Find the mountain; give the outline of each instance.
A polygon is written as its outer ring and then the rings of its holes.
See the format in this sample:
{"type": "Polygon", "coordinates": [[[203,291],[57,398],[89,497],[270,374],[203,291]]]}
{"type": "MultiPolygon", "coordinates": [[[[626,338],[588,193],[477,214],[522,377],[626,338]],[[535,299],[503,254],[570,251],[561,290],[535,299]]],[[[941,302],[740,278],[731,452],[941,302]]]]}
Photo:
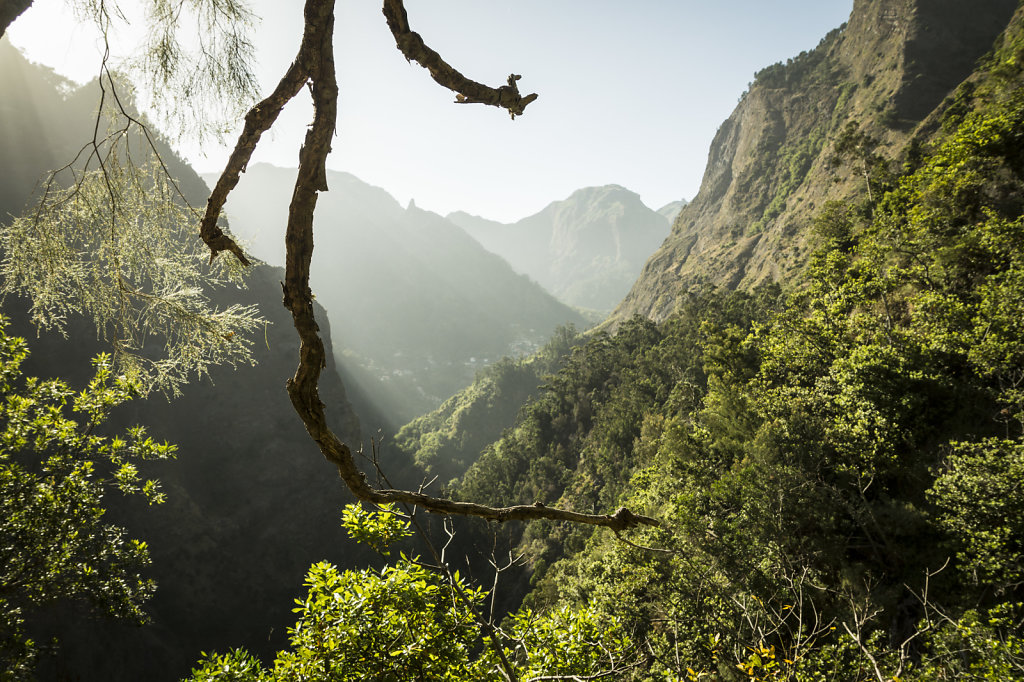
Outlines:
{"type": "MultiPolygon", "coordinates": [[[[380,411],[390,416],[392,428],[436,407],[445,398],[472,382],[475,371],[507,355],[518,355],[538,349],[560,324],[584,325],[583,318],[522,275],[517,275],[504,260],[483,248],[452,222],[411,205],[405,209],[382,189],[370,186],[347,173],[328,171],[329,191],[319,196],[316,217],[316,245],[310,281],[318,301],[326,307],[336,336],[336,356],[343,367],[367,394],[375,395],[380,411]]],[[[226,204],[232,227],[254,255],[272,264],[283,263],[283,233],[295,171],[256,163],[249,168],[226,204]]]]}
{"type": "MultiPolygon", "coordinates": [[[[651,654],[634,678],[915,680],[1019,677],[1022,628],[1017,606],[1023,596],[1024,516],[1017,501],[1024,456],[1024,329],[1024,5],[1001,37],[992,22],[1009,20],[1015,3],[929,2],[856,2],[850,22],[810,55],[762,73],[713,146],[702,192],[681,214],[669,238],[619,311],[615,333],[594,332],[470,467],[456,488],[465,498],[541,504],[609,513],[620,505],[656,516],[663,526],[625,536],[558,524],[504,525],[529,569],[519,587],[535,610],[595,606],[610,619],[623,617],[651,654]],[[772,278],[790,285],[759,286],[772,278]]],[[[471,433],[471,424],[437,422],[439,435],[471,433]]]]}
{"type": "MultiPolygon", "coordinates": [[[[37,623],[40,642],[57,633],[62,643],[55,657],[46,658],[42,679],[173,680],[186,676],[201,651],[246,645],[264,653],[280,645],[292,620],[291,601],[301,593],[302,576],[313,562],[327,560],[352,567],[373,561],[350,542],[338,523],[341,505],[353,499],[307,435],[286,394],[285,383],[297,365],[297,342],[289,315],[280,302],[281,269],[263,266],[251,270],[247,289],[224,288],[211,294],[218,305],[257,303],[268,323],[255,343],[256,367],[216,368],[210,378],[187,385],[181,398],[170,401],[161,396],[127,404],[112,416],[112,426],[142,423],[153,437],[179,445],[177,460],[148,463],[142,473],[160,478],[168,502],[154,507],[108,495],[109,518],[149,544],[158,590],[149,607],[153,622],[141,629],[101,620],[60,607],[46,623],[37,623]]],[[[66,164],[92,136],[98,88],[94,84],[75,89],[43,67],[30,64],[6,40],[0,41],[0,144],[0,222],[21,213],[46,170],[66,164]]],[[[12,318],[11,332],[26,337],[32,352],[25,367],[29,375],[64,378],[80,389],[92,374],[89,360],[104,349],[89,321],[69,319],[69,338],[37,332],[28,322],[24,301],[11,297],[4,302],[3,314],[12,318]]],[[[361,429],[334,367],[325,368],[320,392],[338,435],[358,448],[361,429]]],[[[202,180],[164,145],[162,155],[192,204],[204,205],[207,190],[202,180]]],[[[317,313],[329,348],[331,331],[321,308],[317,313]]]]}
{"type": "Polygon", "coordinates": [[[485,448],[499,438],[504,430],[514,425],[520,408],[533,396],[538,395],[547,377],[558,371],[581,339],[571,328],[562,327],[543,348],[529,357],[516,359],[504,358],[477,373],[474,382],[444,402],[440,407],[404,425],[395,436],[395,445],[406,457],[414,460],[429,477],[435,476],[445,485],[464,474],[467,468],[475,462],[485,448]]]}
{"type": "Polygon", "coordinates": [[[645,261],[661,244],[668,233],[669,223],[665,216],[646,207],[635,193],[616,185],[579,189],[565,200],[552,203],[538,213],[512,224],[501,224],[463,213],[452,213],[447,218],[460,226],[490,251],[504,257],[515,270],[530,277],[561,300],[573,306],[609,312],[628,291],[645,261]]]}
{"type": "Polygon", "coordinates": [[[677,201],[671,202],[656,211],[668,220],[670,224],[673,223],[678,215],[687,204],[687,200],[681,200],[677,201]]]}
{"type": "Polygon", "coordinates": [[[914,137],[928,137],[929,116],[970,72],[1005,27],[1018,3],[1014,0],[856,0],[848,23],[825,37],[815,49],[761,70],[731,116],[721,125],[713,141],[700,191],[675,219],[670,236],[646,263],[637,281],[610,320],[614,325],[638,313],[660,321],[672,312],[681,292],[702,284],[749,288],[766,281],[788,281],[803,269],[807,261],[809,228],[814,214],[830,201],[847,199],[864,189],[864,180],[848,167],[834,168],[834,141],[850,123],[875,145],[871,152],[892,161],[914,137]]]}

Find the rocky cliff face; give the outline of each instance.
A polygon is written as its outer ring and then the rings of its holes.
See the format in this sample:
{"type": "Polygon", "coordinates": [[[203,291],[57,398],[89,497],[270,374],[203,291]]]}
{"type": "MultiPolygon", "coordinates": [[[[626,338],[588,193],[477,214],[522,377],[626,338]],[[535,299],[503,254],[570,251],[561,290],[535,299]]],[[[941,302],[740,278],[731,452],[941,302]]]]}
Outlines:
{"type": "Polygon", "coordinates": [[[848,199],[863,190],[863,181],[829,168],[833,139],[851,120],[880,143],[874,152],[896,159],[922,122],[967,75],[1006,25],[1018,3],[1012,0],[856,0],[848,23],[825,37],[816,49],[762,70],[731,116],[721,126],[712,143],[700,192],[678,215],[669,238],[647,262],[636,284],[612,315],[611,324],[637,313],[659,320],[671,313],[680,292],[696,286],[752,287],[764,281],[786,281],[801,269],[806,260],[808,231],[814,212],[831,199],[848,199]]]}

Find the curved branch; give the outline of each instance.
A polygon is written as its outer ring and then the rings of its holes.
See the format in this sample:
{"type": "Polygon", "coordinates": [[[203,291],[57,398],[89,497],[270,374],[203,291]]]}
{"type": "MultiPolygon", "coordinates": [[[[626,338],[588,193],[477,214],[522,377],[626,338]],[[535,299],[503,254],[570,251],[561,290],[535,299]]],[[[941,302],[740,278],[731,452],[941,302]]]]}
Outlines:
{"type": "Polygon", "coordinates": [[[272,93],[266,98],[252,107],[245,117],[245,126],[227,163],[210,195],[200,229],[200,235],[211,251],[211,262],[220,251],[231,251],[243,265],[250,265],[249,261],[234,240],[223,232],[217,224],[228,195],[237,184],[249,161],[263,133],[270,129],[286,104],[300,92],[308,77],[307,55],[311,50],[305,34],[298,54],[272,93]]]}
{"type": "Polygon", "coordinates": [[[300,337],[300,360],[294,376],[288,381],[287,388],[293,406],[326,459],[335,465],[341,478],[357,498],[378,504],[398,502],[418,506],[432,513],[476,516],[496,521],[546,519],[604,526],[620,531],[642,524],[658,526],[657,520],[633,514],[624,507],[612,515],[592,515],[546,507],[541,504],[496,508],[478,504],[440,499],[419,492],[375,489],[368,484],[364,475],[356,466],[351,449],[328,428],[324,407],[318,393],[318,380],[326,362],[326,353],[314,315],[312,292],[309,285],[310,267],[313,250],[313,215],[319,191],[326,191],[326,161],[335,127],[338,94],[332,48],[333,3],[328,0],[307,0],[306,13],[309,53],[301,56],[308,57],[315,115],[300,153],[298,176],[290,205],[286,239],[286,276],[284,284],[284,305],[291,311],[294,325],[300,337]]]}
{"type": "Polygon", "coordinates": [[[508,110],[512,118],[523,114],[525,107],[537,98],[538,94],[531,94],[524,97],[520,95],[517,84],[521,76],[512,73],[508,78],[506,85],[496,88],[492,88],[467,78],[447,63],[438,53],[427,46],[419,34],[411,30],[403,0],[384,0],[383,12],[399,49],[408,61],[415,61],[428,70],[432,78],[441,85],[457,93],[456,103],[478,103],[500,107],[508,110]]]}
{"type": "Polygon", "coordinates": [[[611,515],[583,514],[537,504],[498,508],[437,498],[419,492],[372,488],[356,465],[350,448],[330,430],[318,391],[319,376],[326,365],[326,353],[314,315],[313,298],[309,283],[313,244],[313,218],[319,192],[327,190],[326,161],[336,126],[338,93],[333,52],[334,0],[306,0],[304,33],[298,56],[273,94],[250,111],[246,118],[246,126],[208,204],[203,236],[213,253],[229,249],[242,259],[229,237],[212,231],[228,193],[235,186],[262,133],[271,126],[284,104],[308,82],[314,103],[314,118],[300,151],[298,173],[290,204],[286,234],[286,269],[282,301],[292,314],[293,324],[300,338],[299,363],[294,375],[287,383],[287,390],[294,408],[326,459],[335,465],[343,481],[358,499],[378,504],[401,503],[419,506],[432,514],[475,516],[495,521],[550,519],[608,527],[617,532],[640,525],[660,525],[655,519],[634,514],[623,507],[611,515]],[[227,247],[217,240],[221,237],[231,243],[227,247]]]}

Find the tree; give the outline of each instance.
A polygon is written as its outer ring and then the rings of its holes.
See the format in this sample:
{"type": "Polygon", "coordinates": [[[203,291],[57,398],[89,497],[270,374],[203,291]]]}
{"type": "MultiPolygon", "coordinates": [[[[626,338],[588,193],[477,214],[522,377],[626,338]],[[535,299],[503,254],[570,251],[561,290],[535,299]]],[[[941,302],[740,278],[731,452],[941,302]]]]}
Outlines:
{"type": "MultiPolygon", "coordinates": [[[[229,192],[235,187],[263,133],[271,127],[285,104],[308,86],[314,104],[314,117],[300,151],[298,174],[290,204],[286,236],[286,268],[283,298],[300,340],[299,365],[286,386],[294,408],[325,458],[335,466],[344,482],[357,498],[377,504],[401,502],[441,514],[472,515],[496,521],[546,518],[609,527],[617,532],[639,525],[657,525],[656,521],[621,508],[613,514],[584,514],[532,504],[501,508],[436,498],[419,491],[373,489],[356,465],[350,448],[331,431],[317,390],[320,375],[327,358],[313,309],[313,293],[308,285],[313,248],[313,217],[319,192],[327,191],[326,161],[336,126],[338,89],[333,59],[334,0],[306,0],[304,7],[304,32],[298,53],[272,93],[249,109],[235,148],[209,198],[198,232],[209,250],[211,264],[223,252],[228,252],[242,265],[250,264],[245,254],[220,224],[220,214],[229,192]]],[[[211,45],[227,44],[226,55],[239,58],[236,65],[212,74],[210,88],[219,94],[236,95],[246,92],[245,40],[216,40],[222,31],[230,31],[247,17],[244,3],[237,0],[181,0],[169,3],[155,0],[152,5],[157,37],[142,65],[160,83],[169,84],[185,70],[216,63],[216,54],[200,53],[197,67],[180,63],[173,39],[158,36],[175,33],[179,10],[187,6],[199,15],[201,35],[212,35],[211,45]],[[228,30],[216,22],[217,12],[227,13],[228,30]],[[215,19],[203,22],[203,17],[212,12],[215,19]]],[[[457,93],[456,103],[481,103],[506,109],[514,120],[538,95],[521,96],[517,84],[521,76],[510,74],[505,85],[494,88],[470,80],[446,62],[411,29],[402,0],[384,0],[383,12],[401,53],[425,67],[435,81],[457,93]]],[[[109,184],[108,166],[114,144],[94,138],[88,153],[99,161],[98,183],[109,184]]],[[[104,63],[105,80],[123,117],[142,128],[151,149],[157,151],[143,124],[122,106],[116,95],[116,82],[104,63]]],[[[105,36],[113,7],[105,0],[87,4],[105,36]]],[[[213,344],[219,343],[214,336],[234,338],[234,331],[209,335],[213,344]]],[[[19,242],[33,248],[36,241],[30,234],[19,242]]],[[[55,224],[40,219],[40,210],[34,219],[35,226],[55,224]]],[[[204,311],[207,321],[217,318],[220,311],[204,311]]],[[[115,217],[111,219],[112,233],[122,228],[115,217]]],[[[174,325],[165,325],[162,330],[168,334],[174,325]]],[[[113,289],[121,289],[120,281],[112,282],[113,289]]],[[[115,204],[118,198],[111,193],[110,202],[115,204]]],[[[107,279],[119,280],[116,273],[107,279]]]]}
{"type": "MultiPolygon", "coordinates": [[[[525,608],[508,619],[504,630],[482,615],[487,595],[447,568],[442,552],[431,562],[405,556],[379,571],[371,569],[341,571],[326,562],[313,565],[307,576],[308,596],[296,601],[298,620],[290,632],[290,649],[279,652],[270,670],[245,651],[203,655],[191,681],[273,682],[299,679],[425,681],[579,679],[613,678],[636,666],[636,649],[617,618],[606,618],[587,608],[558,610],[542,615],[525,608]]],[[[344,510],[344,524],[351,536],[387,554],[389,544],[411,533],[410,522],[400,517],[392,506],[369,512],[351,504],[344,510]]]]}
{"type": "Polygon", "coordinates": [[[43,606],[68,601],[83,602],[95,611],[132,622],[145,622],[143,606],[156,586],[140,572],[150,562],[145,542],[126,538],[124,530],[105,519],[104,497],[108,489],[140,495],[152,503],[160,503],[163,497],[155,480],[141,480],[135,461],[173,456],[174,446],[154,442],[141,426],[132,428],[122,435],[100,435],[108,415],[113,408],[139,394],[135,387],[123,376],[114,375],[107,355],[95,359],[95,375],[86,389],[76,392],[61,381],[23,377],[20,366],[29,353],[24,340],[6,335],[6,322],[0,318],[0,662],[6,671],[4,679],[29,678],[39,647],[25,632],[26,622],[43,606]]]}

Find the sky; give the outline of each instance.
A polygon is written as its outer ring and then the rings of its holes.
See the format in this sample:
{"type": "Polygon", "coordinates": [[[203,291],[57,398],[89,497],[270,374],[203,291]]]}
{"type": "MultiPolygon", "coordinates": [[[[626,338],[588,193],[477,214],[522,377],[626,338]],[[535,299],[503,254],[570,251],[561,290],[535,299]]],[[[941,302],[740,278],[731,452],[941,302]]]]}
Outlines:
{"type": "MultiPolygon", "coordinates": [[[[584,187],[617,183],[637,193],[651,209],[697,194],[712,138],[759,69],[815,47],[823,36],[847,20],[854,0],[409,0],[405,0],[411,27],[463,75],[497,88],[512,73],[521,74],[520,91],[540,95],[514,122],[502,109],[480,105],[456,105],[453,94],[432,81],[422,67],[407,63],[396,47],[376,0],[338,0],[335,41],[340,95],[338,132],[328,166],[383,188],[400,201],[442,214],[459,210],[503,222],[515,222],[584,187]]],[[[39,0],[8,29],[11,41],[31,58],[78,82],[88,82],[99,71],[100,43],[91,27],[75,20],[64,0],[39,0]]],[[[296,54],[302,27],[300,0],[251,0],[256,15],[262,18],[253,29],[262,94],[270,92],[296,54]]],[[[312,110],[304,94],[285,111],[261,143],[253,159],[293,168],[312,110]]],[[[227,143],[181,144],[178,151],[200,172],[221,171],[233,144],[229,136],[227,143]]],[[[145,23],[139,19],[117,33],[115,47],[129,53],[145,23]]]]}

